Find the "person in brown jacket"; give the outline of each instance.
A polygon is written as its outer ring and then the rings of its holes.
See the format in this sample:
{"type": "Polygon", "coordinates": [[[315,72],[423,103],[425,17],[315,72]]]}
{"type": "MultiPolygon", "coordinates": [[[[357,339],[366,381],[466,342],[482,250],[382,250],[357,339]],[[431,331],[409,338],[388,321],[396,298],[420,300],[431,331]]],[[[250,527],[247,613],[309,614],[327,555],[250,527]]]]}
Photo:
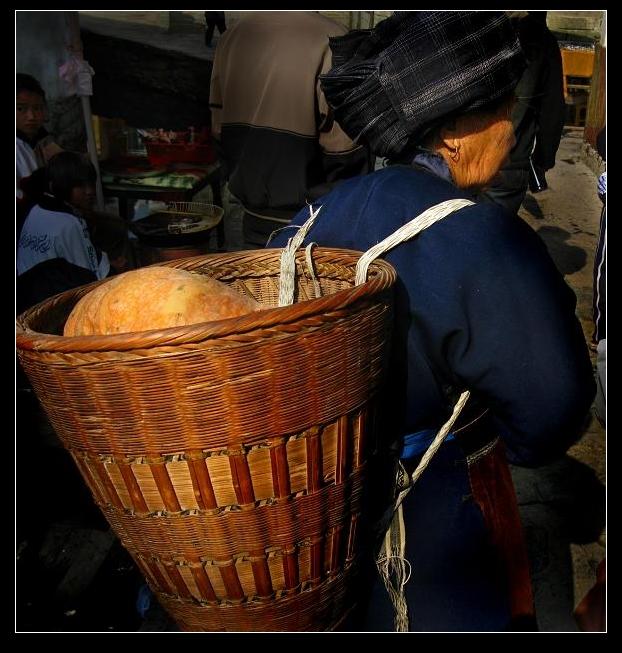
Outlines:
{"type": "Polygon", "coordinates": [[[348,33],[345,27],[315,12],[261,12],[250,14],[231,26],[220,38],[216,48],[211,80],[210,103],[212,130],[230,191],[244,206],[243,231],[246,242],[258,245],[265,245],[272,232],[287,225],[301,207],[327,193],[341,180],[372,171],[374,160],[367,149],[354,143],[335,121],[320,88],[318,77],[330,69],[332,61],[328,38],[348,33]]]}

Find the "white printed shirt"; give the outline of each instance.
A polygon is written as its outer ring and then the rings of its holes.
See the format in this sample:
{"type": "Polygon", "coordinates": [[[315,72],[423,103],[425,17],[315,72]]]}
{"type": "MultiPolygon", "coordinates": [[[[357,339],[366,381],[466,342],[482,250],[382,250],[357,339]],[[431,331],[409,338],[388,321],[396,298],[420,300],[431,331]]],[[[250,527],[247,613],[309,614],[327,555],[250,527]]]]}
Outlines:
{"type": "Polygon", "coordinates": [[[29,213],[23,226],[17,249],[17,274],[21,275],[38,264],[50,259],[61,258],[75,265],[89,270],[95,274],[98,280],[105,278],[111,269],[107,253],[102,252],[99,261],[97,252],[90,238],[86,222],[79,216],[66,212],[47,210],[36,204],[29,213]]]}

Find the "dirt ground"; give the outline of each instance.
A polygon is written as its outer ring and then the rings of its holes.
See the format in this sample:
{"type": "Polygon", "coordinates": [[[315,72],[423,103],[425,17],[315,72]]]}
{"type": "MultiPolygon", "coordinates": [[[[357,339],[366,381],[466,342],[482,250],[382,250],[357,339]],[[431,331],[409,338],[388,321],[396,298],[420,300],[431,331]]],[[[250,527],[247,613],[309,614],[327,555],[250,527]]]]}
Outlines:
{"type": "MultiPolygon", "coordinates": [[[[532,569],[540,630],[545,631],[575,631],[576,627],[570,612],[595,581],[596,568],[605,555],[606,533],[606,432],[594,416],[584,435],[558,463],[536,470],[512,469],[532,561],[532,569]]],[[[593,330],[592,313],[592,294],[593,264],[602,206],[596,191],[597,176],[581,160],[582,129],[566,129],[557,154],[555,168],[547,174],[549,189],[535,195],[528,194],[519,213],[544,240],[554,261],[577,296],[577,312],[588,343],[593,330]]]]}

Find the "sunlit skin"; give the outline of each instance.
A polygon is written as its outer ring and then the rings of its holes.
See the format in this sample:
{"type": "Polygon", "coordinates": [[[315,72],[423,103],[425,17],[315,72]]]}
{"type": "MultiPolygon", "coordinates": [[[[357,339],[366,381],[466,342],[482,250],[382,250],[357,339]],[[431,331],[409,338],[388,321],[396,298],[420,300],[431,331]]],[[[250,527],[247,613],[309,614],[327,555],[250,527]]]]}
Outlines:
{"type": "Polygon", "coordinates": [[[30,138],[34,137],[45,122],[46,116],[46,108],[44,98],[37,94],[29,91],[21,91],[16,96],[16,128],[24,133],[30,138]]]}
{"type": "Polygon", "coordinates": [[[507,159],[511,150],[515,143],[515,139],[511,116],[513,101],[509,101],[499,106],[494,113],[475,112],[457,117],[453,122],[441,128],[432,148],[443,156],[449,167],[456,185],[461,188],[475,190],[482,189],[490,183],[507,159]]]}

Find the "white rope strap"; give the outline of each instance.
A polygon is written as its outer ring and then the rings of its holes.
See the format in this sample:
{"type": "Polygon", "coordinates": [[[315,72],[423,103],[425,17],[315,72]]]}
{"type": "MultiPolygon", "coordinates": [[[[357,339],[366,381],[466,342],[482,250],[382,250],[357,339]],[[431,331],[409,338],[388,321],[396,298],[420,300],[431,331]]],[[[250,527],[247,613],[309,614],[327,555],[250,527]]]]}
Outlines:
{"type": "Polygon", "coordinates": [[[448,434],[470,396],[470,391],[464,391],[460,396],[453,409],[452,414],[445,424],[441,428],[424,454],[416,468],[406,483],[404,481],[404,474],[399,468],[396,474],[396,485],[399,491],[398,495],[394,503],[393,511],[397,510],[410,490],[426,468],[448,434]]]}
{"type": "Polygon", "coordinates": [[[442,202],[428,209],[415,218],[398,229],[379,243],[372,247],[363,254],[357,263],[355,278],[355,285],[359,285],[366,281],[368,268],[371,262],[384,253],[397,245],[410,239],[423,230],[450,214],[463,207],[474,204],[474,202],[464,199],[454,199],[442,202]]]}
{"type": "Polygon", "coordinates": [[[436,452],[451,429],[470,395],[470,391],[463,391],[454,407],[452,414],[448,421],[444,424],[435,437],[433,441],[429,446],[411,477],[412,483],[411,488],[428,465],[431,459],[436,452]]]}
{"type": "Polygon", "coordinates": [[[321,297],[322,293],[321,286],[316,274],[312,256],[312,251],[316,244],[312,242],[305,248],[305,260],[307,269],[313,285],[314,291],[314,295],[316,299],[321,297]]]}
{"type": "Polygon", "coordinates": [[[295,257],[296,253],[314,222],[321,209],[320,205],[314,213],[311,205],[309,205],[310,216],[293,237],[289,239],[281,254],[280,280],[278,306],[287,306],[293,304],[295,287],[295,257]]]}
{"type": "Polygon", "coordinates": [[[411,563],[405,558],[406,540],[402,502],[429,463],[451,429],[469,397],[469,391],[465,391],[460,396],[447,422],[443,425],[426,451],[407,483],[403,483],[405,472],[400,462],[396,475],[396,485],[399,491],[393,507],[392,514],[383,542],[382,546],[376,559],[376,565],[394,607],[394,624],[396,632],[408,632],[408,609],[404,589],[411,575],[411,563]]]}
{"type": "MultiPolygon", "coordinates": [[[[404,588],[411,575],[411,563],[405,558],[406,540],[402,502],[447,436],[469,397],[469,392],[465,391],[461,395],[456,404],[448,421],[443,425],[426,451],[407,483],[403,483],[403,469],[398,469],[396,476],[397,497],[393,507],[392,514],[376,563],[379,574],[386,588],[394,608],[394,624],[396,632],[407,632],[409,627],[408,608],[404,588]]],[[[356,264],[355,285],[366,282],[369,265],[376,258],[397,245],[410,239],[431,225],[457,210],[475,202],[463,199],[455,199],[440,203],[428,209],[364,253],[356,264]]]]}
{"type": "MultiPolygon", "coordinates": [[[[357,263],[355,277],[355,286],[366,281],[369,264],[379,256],[397,245],[410,239],[428,227],[461,208],[474,204],[470,199],[452,199],[440,203],[431,207],[398,229],[383,240],[368,250],[362,255],[357,263]]],[[[407,488],[401,490],[396,501],[394,509],[398,508],[404,497],[429,463],[454,424],[469,396],[469,391],[464,391],[459,398],[448,421],[443,425],[426,451],[419,464],[413,474],[407,488]]]]}
{"type": "Polygon", "coordinates": [[[394,513],[390,526],[386,531],[380,552],[376,561],[377,568],[394,607],[394,624],[396,632],[408,632],[408,609],[404,589],[411,575],[411,565],[405,557],[406,533],[401,504],[394,513]]]}
{"type": "MultiPolygon", "coordinates": [[[[408,609],[404,589],[411,575],[411,565],[405,557],[406,539],[402,502],[447,436],[469,397],[469,392],[465,391],[460,396],[447,422],[443,425],[426,451],[410,479],[401,465],[396,474],[396,486],[398,493],[391,512],[386,513],[389,522],[380,551],[376,559],[376,565],[394,606],[395,616],[395,629],[399,632],[408,630],[408,609]]],[[[464,199],[453,199],[435,205],[401,227],[364,253],[356,264],[355,285],[360,285],[366,281],[369,266],[375,259],[394,247],[410,239],[428,227],[452,213],[475,202],[464,199]]],[[[279,307],[293,303],[295,283],[295,254],[314,222],[322,206],[314,212],[309,204],[310,217],[300,228],[296,235],[289,240],[281,255],[279,307]]],[[[308,245],[305,254],[307,267],[310,271],[317,289],[318,284],[314,274],[311,253],[313,245],[308,245]]]]}

